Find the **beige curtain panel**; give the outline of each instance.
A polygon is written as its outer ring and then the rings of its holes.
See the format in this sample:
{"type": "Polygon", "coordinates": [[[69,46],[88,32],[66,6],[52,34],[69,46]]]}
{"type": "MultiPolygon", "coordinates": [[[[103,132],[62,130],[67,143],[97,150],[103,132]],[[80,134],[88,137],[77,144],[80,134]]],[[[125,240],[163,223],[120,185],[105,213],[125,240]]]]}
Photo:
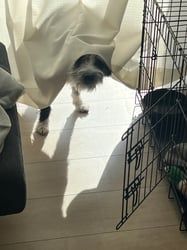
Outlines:
{"type": "Polygon", "coordinates": [[[91,53],[101,55],[112,70],[113,76],[132,88],[136,88],[137,82],[139,55],[139,50],[141,39],[143,0],[4,0],[0,0],[0,21],[1,25],[0,40],[5,43],[7,47],[11,65],[12,73],[25,87],[25,93],[21,101],[29,105],[35,106],[40,108],[48,106],[55,98],[66,82],[67,74],[68,70],[77,58],[84,54],[91,53]]]}

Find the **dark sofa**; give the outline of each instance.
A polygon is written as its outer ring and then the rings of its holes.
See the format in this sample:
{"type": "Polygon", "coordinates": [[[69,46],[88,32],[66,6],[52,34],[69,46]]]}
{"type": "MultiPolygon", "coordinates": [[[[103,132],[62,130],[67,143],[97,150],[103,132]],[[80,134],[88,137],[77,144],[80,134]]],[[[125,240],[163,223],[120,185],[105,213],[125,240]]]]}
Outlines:
{"type": "MultiPolygon", "coordinates": [[[[11,121],[12,126],[10,132],[7,137],[5,141],[4,147],[2,152],[0,155],[0,215],[6,215],[20,212],[24,209],[26,201],[26,188],[23,161],[21,143],[19,124],[18,119],[16,105],[12,108],[7,110],[6,111],[11,121]]],[[[1,67],[10,73],[10,67],[7,55],[5,46],[0,42],[0,67],[1,67]]]]}

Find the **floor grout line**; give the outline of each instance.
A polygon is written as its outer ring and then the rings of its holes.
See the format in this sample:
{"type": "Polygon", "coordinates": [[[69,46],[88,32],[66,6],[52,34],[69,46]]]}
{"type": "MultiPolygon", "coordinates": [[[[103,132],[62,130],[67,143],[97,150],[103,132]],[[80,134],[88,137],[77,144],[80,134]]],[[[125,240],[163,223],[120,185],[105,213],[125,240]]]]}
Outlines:
{"type": "Polygon", "coordinates": [[[41,242],[50,241],[59,240],[63,240],[77,238],[91,237],[101,235],[111,234],[116,233],[116,234],[118,233],[133,232],[138,231],[153,230],[157,229],[172,228],[178,228],[178,225],[176,224],[170,224],[172,225],[156,226],[144,227],[140,228],[128,229],[116,231],[108,231],[97,233],[84,234],[68,236],[65,236],[53,238],[49,238],[37,240],[24,241],[16,242],[12,243],[0,244],[0,248],[2,246],[9,246],[25,244],[41,242]]]}
{"type": "MultiPolygon", "coordinates": [[[[42,199],[51,199],[61,197],[75,196],[80,195],[80,196],[91,195],[99,194],[110,193],[114,193],[121,192],[122,194],[123,190],[122,188],[119,188],[117,189],[104,190],[92,191],[84,191],[80,193],[76,193],[62,194],[53,195],[37,197],[33,197],[27,198],[28,201],[42,199]]],[[[166,190],[164,189],[169,188],[165,185],[158,185],[160,186],[156,189],[159,190],[166,190]]],[[[146,188],[141,187],[141,190],[143,190],[146,188]]],[[[97,190],[97,188],[95,189],[97,190]]]]}
{"type": "Polygon", "coordinates": [[[60,197],[62,198],[63,197],[75,196],[79,195],[83,196],[87,195],[91,195],[100,194],[109,193],[122,192],[122,189],[116,189],[112,190],[107,190],[99,191],[95,191],[91,192],[93,191],[87,192],[77,193],[57,195],[44,196],[40,197],[35,197],[29,198],[26,200],[30,201],[32,200],[47,199],[54,199],[60,197]]]}
{"type": "MultiPolygon", "coordinates": [[[[100,156],[91,157],[83,158],[75,158],[69,159],[68,157],[68,161],[78,161],[90,159],[90,160],[93,159],[112,158],[110,157],[116,158],[120,157],[124,157],[124,154],[121,153],[121,154],[108,155],[100,156]]],[[[61,159],[63,160],[58,160],[46,161],[30,162],[24,162],[25,165],[34,165],[42,163],[58,163],[67,161],[67,159],[61,159]]]]}
{"type": "Polygon", "coordinates": [[[115,156],[121,156],[125,155],[121,153],[119,154],[103,155],[101,155],[93,157],[89,157],[73,158],[63,159],[48,161],[50,160],[38,161],[32,161],[30,162],[24,161],[24,164],[35,164],[40,163],[53,162],[51,163],[58,162],[62,162],[67,160],[70,161],[82,160],[93,159],[103,158],[110,157],[108,158],[115,156]]]}

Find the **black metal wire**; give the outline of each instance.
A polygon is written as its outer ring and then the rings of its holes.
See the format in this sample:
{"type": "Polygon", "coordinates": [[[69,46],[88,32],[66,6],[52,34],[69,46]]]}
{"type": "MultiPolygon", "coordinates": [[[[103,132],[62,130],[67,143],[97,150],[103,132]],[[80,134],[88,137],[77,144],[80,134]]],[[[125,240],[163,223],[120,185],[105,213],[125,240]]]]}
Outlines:
{"type": "MultiPolygon", "coordinates": [[[[175,160],[176,166],[180,165],[181,160],[178,153],[174,159],[174,152],[178,149],[182,155],[185,149],[185,143],[187,143],[187,88],[186,84],[187,66],[187,0],[144,0],[144,4],[142,30],[142,37],[138,85],[137,92],[137,99],[140,103],[143,113],[122,136],[125,147],[125,158],[123,188],[121,219],[115,229],[119,229],[158,185],[167,174],[165,167],[173,167],[168,162],[175,160]],[[158,83],[164,89],[160,92],[157,88],[158,83]],[[155,97],[155,93],[160,93],[155,97]]],[[[170,183],[169,195],[173,191],[175,199],[177,202],[181,216],[180,228],[182,231],[182,224],[187,230],[187,189],[185,195],[183,186],[180,191],[177,184],[170,183]]],[[[187,177],[187,163],[186,166],[180,167],[184,172],[187,177]]]]}

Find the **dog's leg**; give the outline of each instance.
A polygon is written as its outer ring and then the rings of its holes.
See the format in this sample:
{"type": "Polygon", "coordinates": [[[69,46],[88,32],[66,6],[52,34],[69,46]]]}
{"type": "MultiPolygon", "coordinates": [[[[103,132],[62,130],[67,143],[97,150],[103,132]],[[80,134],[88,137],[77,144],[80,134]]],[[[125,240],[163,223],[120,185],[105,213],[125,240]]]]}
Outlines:
{"type": "Polygon", "coordinates": [[[80,93],[73,85],[72,88],[72,95],[73,103],[77,111],[81,113],[88,113],[89,111],[89,110],[88,106],[84,105],[81,99],[80,93]]]}
{"type": "Polygon", "coordinates": [[[48,124],[48,119],[50,114],[51,108],[50,106],[46,108],[40,110],[40,114],[38,123],[36,128],[36,132],[41,135],[43,136],[47,135],[49,131],[48,124]]]}

